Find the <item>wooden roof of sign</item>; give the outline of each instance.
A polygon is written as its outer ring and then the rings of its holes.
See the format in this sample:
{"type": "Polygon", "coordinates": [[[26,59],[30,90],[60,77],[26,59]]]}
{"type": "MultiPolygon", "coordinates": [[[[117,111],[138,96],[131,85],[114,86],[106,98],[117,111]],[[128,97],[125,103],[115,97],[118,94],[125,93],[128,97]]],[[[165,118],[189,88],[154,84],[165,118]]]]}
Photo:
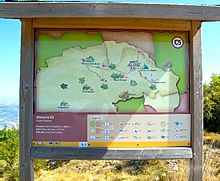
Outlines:
{"type": "Polygon", "coordinates": [[[154,4],[142,3],[104,3],[82,2],[20,2],[8,2],[0,3],[0,18],[40,18],[44,17],[49,18],[57,18],[61,17],[65,18],[76,17],[102,17],[139,18],[181,19],[188,20],[216,21],[220,21],[220,6],[209,6],[203,5],[199,6],[193,5],[154,4]]]}

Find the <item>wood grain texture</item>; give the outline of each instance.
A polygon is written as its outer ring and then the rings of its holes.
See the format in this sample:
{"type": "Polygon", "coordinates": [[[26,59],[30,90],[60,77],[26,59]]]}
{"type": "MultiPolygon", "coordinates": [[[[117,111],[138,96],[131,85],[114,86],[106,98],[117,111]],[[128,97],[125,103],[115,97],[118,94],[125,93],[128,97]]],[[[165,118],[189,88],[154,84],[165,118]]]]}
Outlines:
{"type": "Polygon", "coordinates": [[[191,161],[190,168],[191,166],[190,173],[190,180],[195,181],[202,181],[202,171],[203,149],[203,96],[202,75],[202,67],[201,34],[201,22],[199,21],[192,21],[192,29],[190,37],[192,43],[191,44],[191,68],[192,66],[191,73],[191,93],[192,127],[192,140],[193,158],[191,161]]]}
{"type": "Polygon", "coordinates": [[[143,18],[153,18],[176,19],[201,20],[206,21],[215,21],[220,20],[220,6],[205,6],[183,5],[157,4],[136,3],[112,3],[74,2],[64,2],[60,3],[56,2],[44,2],[42,3],[30,2],[28,3],[0,3],[0,17],[5,18],[26,18],[49,17],[111,17],[120,17],[143,18]]]}
{"type": "Polygon", "coordinates": [[[22,19],[22,41],[21,64],[20,101],[20,180],[33,180],[33,166],[32,159],[111,159],[127,160],[172,159],[191,159],[191,180],[202,180],[202,137],[203,133],[202,106],[202,86],[201,41],[201,31],[200,29],[201,21],[193,21],[190,25],[188,20],[194,19],[209,20],[220,20],[219,11],[219,7],[206,7],[165,5],[133,4],[99,3],[19,3],[0,3],[0,17],[20,18],[23,17],[37,17],[40,19],[22,19]],[[88,149],[84,148],[62,147],[32,147],[32,136],[33,100],[34,49],[34,28],[103,28],[142,29],[152,29],[159,30],[162,26],[162,30],[181,30],[190,31],[190,57],[191,63],[190,67],[191,77],[191,94],[192,132],[192,148],[184,147],[160,148],[138,149],[110,149],[96,148],[88,149]],[[66,17],[79,17],[74,19],[69,19],[66,17]],[[145,18],[161,18],[155,20],[145,18]],[[47,17],[50,19],[41,19],[41,17],[47,17]],[[54,17],[60,18],[58,22],[54,17]],[[171,19],[183,19],[181,20],[169,20],[171,19]],[[126,17],[128,21],[125,22],[126,17]]]}
{"type": "Polygon", "coordinates": [[[33,163],[30,156],[30,151],[32,143],[32,133],[33,127],[32,123],[33,109],[33,84],[34,50],[34,32],[32,24],[32,19],[22,19],[22,37],[21,52],[20,75],[20,108],[19,121],[20,143],[20,180],[25,181],[30,181],[34,179],[33,172],[34,174],[33,167],[33,163]]]}
{"type": "Polygon", "coordinates": [[[102,28],[111,29],[124,29],[153,30],[161,30],[182,31],[190,31],[191,29],[191,21],[189,20],[179,20],[159,19],[155,19],[133,18],[83,18],[80,17],[76,18],[36,18],[33,20],[33,24],[34,28],[94,28],[98,29],[99,28],[104,29],[102,28]]]}
{"type": "Polygon", "coordinates": [[[152,159],[150,160],[159,159],[171,159],[184,158],[188,159],[192,158],[192,149],[187,147],[183,147],[179,148],[180,147],[166,148],[160,148],[138,149],[115,149],[93,148],[89,148],[91,149],[84,148],[62,147],[32,147],[31,152],[31,158],[34,159],[80,159],[97,160],[101,159],[110,160],[116,159],[121,160],[147,160],[152,159]]]}

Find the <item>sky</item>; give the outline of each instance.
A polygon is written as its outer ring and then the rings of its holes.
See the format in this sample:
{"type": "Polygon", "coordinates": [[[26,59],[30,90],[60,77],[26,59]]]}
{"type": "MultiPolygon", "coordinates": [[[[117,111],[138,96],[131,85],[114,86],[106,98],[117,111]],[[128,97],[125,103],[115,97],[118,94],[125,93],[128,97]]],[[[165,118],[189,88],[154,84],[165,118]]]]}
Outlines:
{"type": "MultiPolygon", "coordinates": [[[[0,19],[0,98],[19,98],[19,84],[20,54],[21,27],[20,20],[6,19],[0,19]]],[[[209,83],[212,74],[220,74],[220,50],[219,46],[220,40],[220,21],[218,22],[211,22],[202,24],[202,45],[203,67],[203,82],[209,83]]],[[[150,0],[152,1],[144,0],[140,0],[137,2],[156,3],[161,3],[184,4],[198,4],[215,5],[220,4],[219,0],[200,0],[196,1],[190,0],[150,0]]],[[[114,0],[114,2],[133,2],[130,0],[114,0]]],[[[104,1],[102,0],[94,0],[97,2],[104,1]]],[[[137,1],[132,0],[136,3],[137,1]]]]}

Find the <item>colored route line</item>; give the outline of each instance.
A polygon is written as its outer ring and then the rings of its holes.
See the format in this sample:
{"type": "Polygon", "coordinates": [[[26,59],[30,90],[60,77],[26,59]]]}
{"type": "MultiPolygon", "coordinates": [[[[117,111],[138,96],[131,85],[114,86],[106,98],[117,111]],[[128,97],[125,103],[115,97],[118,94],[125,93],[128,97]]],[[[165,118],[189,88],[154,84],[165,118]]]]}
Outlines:
{"type": "Polygon", "coordinates": [[[88,70],[89,71],[93,73],[99,77],[101,81],[101,79],[102,79],[100,75],[97,73],[91,70],[90,69],[88,65],[85,65],[88,70]]]}

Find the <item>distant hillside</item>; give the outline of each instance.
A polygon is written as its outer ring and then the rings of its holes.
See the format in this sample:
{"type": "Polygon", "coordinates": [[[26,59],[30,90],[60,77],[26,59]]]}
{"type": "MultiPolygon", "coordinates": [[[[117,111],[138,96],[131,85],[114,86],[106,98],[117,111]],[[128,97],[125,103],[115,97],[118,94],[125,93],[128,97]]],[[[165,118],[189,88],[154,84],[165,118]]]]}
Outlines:
{"type": "Polygon", "coordinates": [[[18,100],[17,99],[9,98],[0,98],[0,130],[4,128],[6,125],[9,128],[13,127],[18,125],[19,108],[18,104],[18,100]]]}

